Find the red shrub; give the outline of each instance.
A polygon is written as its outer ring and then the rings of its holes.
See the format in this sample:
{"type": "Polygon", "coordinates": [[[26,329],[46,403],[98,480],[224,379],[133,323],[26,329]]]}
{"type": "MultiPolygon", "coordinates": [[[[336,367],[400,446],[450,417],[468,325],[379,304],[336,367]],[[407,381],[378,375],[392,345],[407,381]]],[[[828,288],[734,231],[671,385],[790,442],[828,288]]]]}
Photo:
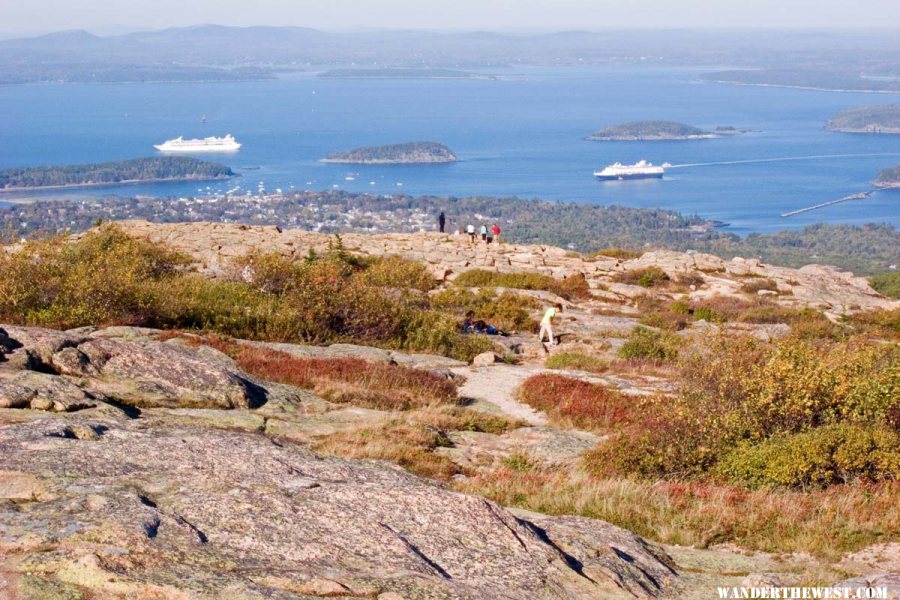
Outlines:
{"type": "Polygon", "coordinates": [[[608,429],[629,421],[634,402],[626,396],[600,385],[555,374],[539,374],[526,379],[519,389],[518,394],[520,399],[534,408],[546,412],[551,420],[568,422],[577,427],[589,429],[608,429]]]}

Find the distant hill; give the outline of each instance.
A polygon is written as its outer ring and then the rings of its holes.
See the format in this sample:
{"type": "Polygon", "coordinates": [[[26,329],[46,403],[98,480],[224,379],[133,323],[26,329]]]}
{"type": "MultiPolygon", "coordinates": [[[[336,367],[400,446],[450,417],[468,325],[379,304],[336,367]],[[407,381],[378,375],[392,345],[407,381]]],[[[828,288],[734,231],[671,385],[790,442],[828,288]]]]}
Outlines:
{"type": "Polygon", "coordinates": [[[840,112],[827,121],[826,128],[833,131],[859,133],[900,134],[900,104],[891,104],[856,108],[840,112]]]}
{"type": "Polygon", "coordinates": [[[358,148],[349,151],[329,154],[322,162],[335,163],[368,164],[418,164],[455,162],[458,157],[445,145],[433,142],[410,142],[408,143],[358,148]]]}
{"type": "Polygon", "coordinates": [[[682,123],[670,121],[638,121],[625,123],[600,129],[589,136],[585,139],[596,141],[652,141],[706,139],[718,137],[718,134],[700,129],[696,127],[682,123]]]}
{"type": "Polygon", "coordinates": [[[478,68],[496,69],[520,65],[570,66],[599,64],[732,65],[742,69],[788,63],[794,71],[787,83],[796,83],[799,76],[821,64],[837,64],[854,78],[849,84],[887,87],[900,85],[900,80],[890,80],[900,74],[900,38],[890,31],[860,34],[762,31],[724,32],[690,30],[521,33],[399,31],[327,32],[298,27],[234,27],[205,25],[112,35],[96,35],[83,31],[59,32],[36,37],[0,40],[0,83],[118,81],[221,80],[273,77],[283,72],[321,65],[359,69],[386,68],[463,70],[478,68]],[[860,78],[860,72],[873,72],[888,79],[860,78]]]}
{"type": "Polygon", "coordinates": [[[877,187],[888,188],[900,188],[900,165],[890,168],[880,171],[873,182],[877,187]]]}
{"type": "Polygon", "coordinates": [[[100,163],[37,167],[10,168],[0,170],[0,191],[11,191],[50,188],[95,186],[141,182],[224,179],[236,175],[230,168],[219,164],[188,157],[151,157],[100,163]]]}

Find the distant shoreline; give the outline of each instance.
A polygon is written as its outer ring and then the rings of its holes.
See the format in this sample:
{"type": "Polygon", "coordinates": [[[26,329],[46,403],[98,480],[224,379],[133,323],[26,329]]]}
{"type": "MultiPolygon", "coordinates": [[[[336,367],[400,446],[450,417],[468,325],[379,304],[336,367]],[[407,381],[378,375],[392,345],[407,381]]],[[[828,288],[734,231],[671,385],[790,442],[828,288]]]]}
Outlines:
{"type": "Polygon", "coordinates": [[[853,89],[829,88],[784,84],[762,83],[754,83],[725,80],[703,79],[697,80],[704,83],[723,84],[757,87],[766,87],[792,89],[811,91],[817,91],[841,93],[856,93],[879,94],[900,94],[900,90],[887,90],[853,89]]]}
{"type": "Polygon", "coordinates": [[[0,188],[0,194],[30,192],[38,192],[48,190],[78,189],[85,188],[112,187],[120,185],[132,185],[174,182],[197,181],[215,181],[226,180],[240,175],[236,174],[231,176],[203,177],[181,177],[125,180],[114,182],[87,183],[44,186],[14,187],[12,188],[0,188]]]}

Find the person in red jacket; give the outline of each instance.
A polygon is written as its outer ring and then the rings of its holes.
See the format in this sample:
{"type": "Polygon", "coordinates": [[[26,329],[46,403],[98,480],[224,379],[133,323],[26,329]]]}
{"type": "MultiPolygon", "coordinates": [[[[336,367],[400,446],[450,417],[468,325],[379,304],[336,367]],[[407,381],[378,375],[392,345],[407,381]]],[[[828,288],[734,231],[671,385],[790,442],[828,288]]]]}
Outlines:
{"type": "Polygon", "coordinates": [[[494,223],[491,230],[493,235],[493,239],[494,243],[499,243],[500,239],[499,240],[501,230],[498,224],[494,223]]]}

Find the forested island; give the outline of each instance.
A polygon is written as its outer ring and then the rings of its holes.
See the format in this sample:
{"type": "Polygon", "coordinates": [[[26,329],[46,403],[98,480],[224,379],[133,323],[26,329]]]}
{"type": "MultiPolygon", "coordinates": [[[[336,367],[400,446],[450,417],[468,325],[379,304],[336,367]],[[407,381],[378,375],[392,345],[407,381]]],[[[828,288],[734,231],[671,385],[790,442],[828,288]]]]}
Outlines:
{"type": "Polygon", "coordinates": [[[448,163],[458,161],[456,155],[445,145],[433,142],[422,141],[388,145],[357,148],[346,152],[339,152],[330,154],[321,161],[328,163],[364,164],[417,164],[448,163]]]}
{"type": "Polygon", "coordinates": [[[377,69],[349,68],[327,70],[318,74],[319,77],[328,78],[344,78],[385,79],[389,78],[412,79],[478,79],[497,80],[497,76],[443,68],[381,68],[377,69]]]}
{"type": "Polygon", "coordinates": [[[708,131],[686,124],[672,121],[656,120],[648,120],[624,123],[600,129],[586,138],[591,141],[664,141],[706,139],[719,137],[719,135],[732,134],[737,131],[721,132],[717,133],[708,131]]]}
{"type": "Polygon", "coordinates": [[[869,77],[862,75],[856,70],[824,70],[813,68],[792,68],[790,69],[744,69],[723,71],[701,74],[700,79],[708,82],[823,90],[828,91],[893,92],[900,91],[900,80],[895,77],[869,77]]]}
{"type": "Polygon", "coordinates": [[[900,104],[883,105],[853,108],[841,112],[835,115],[826,122],[826,129],[833,131],[852,133],[900,134],[900,104]]]}
{"type": "Polygon", "coordinates": [[[873,182],[875,186],[883,188],[900,188],[900,165],[880,171],[873,182]]]}
{"type": "Polygon", "coordinates": [[[99,163],[37,167],[8,168],[0,170],[0,191],[17,191],[50,188],[84,187],[147,182],[226,179],[236,174],[226,166],[189,157],[161,156],[99,163]]]}

